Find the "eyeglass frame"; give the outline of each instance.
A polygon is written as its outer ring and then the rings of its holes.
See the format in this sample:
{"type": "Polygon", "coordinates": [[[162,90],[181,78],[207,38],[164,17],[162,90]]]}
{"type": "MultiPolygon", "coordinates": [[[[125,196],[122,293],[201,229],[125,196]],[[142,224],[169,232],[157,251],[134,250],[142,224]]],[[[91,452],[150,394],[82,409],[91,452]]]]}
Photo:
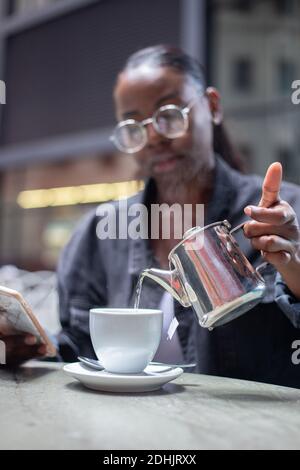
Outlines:
{"type": "Polygon", "coordinates": [[[109,138],[120,151],[130,154],[136,153],[146,146],[148,138],[145,128],[147,125],[152,124],[157,133],[166,137],[170,139],[174,139],[182,136],[187,131],[189,123],[188,122],[188,114],[193,106],[195,105],[197,100],[199,97],[192,100],[187,106],[181,107],[177,105],[171,104],[164,105],[160,107],[153,113],[152,117],[139,121],[133,119],[129,119],[122,121],[120,121],[114,129],[114,133],[120,128],[126,125],[131,124],[138,124],[145,138],[145,144],[137,150],[125,150],[120,148],[117,144],[117,140],[113,133],[109,138]],[[182,114],[184,122],[184,128],[183,133],[179,135],[174,137],[169,137],[159,131],[159,130],[156,126],[155,116],[160,112],[165,111],[170,109],[175,109],[179,110],[182,114]]]}

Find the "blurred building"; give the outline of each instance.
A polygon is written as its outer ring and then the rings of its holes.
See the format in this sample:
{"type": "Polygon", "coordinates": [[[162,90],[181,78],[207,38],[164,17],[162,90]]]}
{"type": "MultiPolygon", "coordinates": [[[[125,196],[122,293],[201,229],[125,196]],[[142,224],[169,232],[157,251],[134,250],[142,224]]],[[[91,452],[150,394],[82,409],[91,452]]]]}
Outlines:
{"type": "Polygon", "coordinates": [[[115,123],[112,99],[112,93],[115,77],[129,54],[142,47],[160,42],[184,45],[193,53],[199,53],[199,46],[192,42],[200,34],[192,30],[189,18],[194,16],[194,27],[198,28],[200,9],[196,1],[184,3],[179,0],[152,1],[130,0],[25,0],[5,1],[1,0],[0,40],[1,54],[0,75],[7,84],[7,104],[2,106],[0,150],[1,192],[1,204],[0,263],[11,263],[29,269],[54,267],[60,250],[81,215],[103,200],[125,196],[137,191],[140,187],[133,158],[116,153],[108,138],[115,123]]]}
{"type": "Polygon", "coordinates": [[[300,29],[299,1],[243,0],[5,0],[0,2],[0,78],[6,81],[6,105],[0,106],[0,173],[1,204],[0,263],[14,263],[27,269],[54,268],[59,252],[81,215],[103,200],[125,196],[138,190],[141,186],[132,157],[117,154],[108,139],[115,122],[111,95],[116,75],[129,54],[142,47],[158,43],[169,43],[181,46],[207,66],[209,81],[221,90],[227,123],[233,139],[241,149],[249,170],[263,173],[270,161],[282,160],[287,178],[299,182],[298,153],[300,138],[297,122],[300,106],[291,105],[291,82],[300,77],[300,58],[298,52],[300,29]]]}
{"type": "Polygon", "coordinates": [[[235,140],[247,160],[248,170],[263,174],[269,163],[276,160],[282,162],[286,179],[300,184],[300,160],[299,156],[300,140],[299,120],[300,116],[300,106],[293,105],[291,101],[291,85],[293,81],[300,78],[300,57],[299,53],[300,35],[300,0],[242,0],[238,1],[222,0],[209,1],[211,10],[210,49],[211,80],[221,90],[227,123],[235,140]]]}

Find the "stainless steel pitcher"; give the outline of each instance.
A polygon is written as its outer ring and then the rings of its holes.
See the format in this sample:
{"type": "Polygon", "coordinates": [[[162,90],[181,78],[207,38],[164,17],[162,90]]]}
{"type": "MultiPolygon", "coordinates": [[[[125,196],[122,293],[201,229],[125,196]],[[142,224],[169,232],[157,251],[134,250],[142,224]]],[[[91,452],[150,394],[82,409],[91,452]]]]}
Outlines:
{"type": "Polygon", "coordinates": [[[232,234],[245,224],[242,224],[232,230],[229,222],[225,220],[202,227],[194,227],[184,234],[183,240],[172,249],[169,255],[169,259],[171,270],[147,269],[143,271],[142,276],[151,278],[168,291],[185,307],[192,306],[202,327],[210,328],[227,323],[254,307],[262,299],[266,288],[264,280],[259,271],[267,262],[254,269],[241,250],[232,234]]]}

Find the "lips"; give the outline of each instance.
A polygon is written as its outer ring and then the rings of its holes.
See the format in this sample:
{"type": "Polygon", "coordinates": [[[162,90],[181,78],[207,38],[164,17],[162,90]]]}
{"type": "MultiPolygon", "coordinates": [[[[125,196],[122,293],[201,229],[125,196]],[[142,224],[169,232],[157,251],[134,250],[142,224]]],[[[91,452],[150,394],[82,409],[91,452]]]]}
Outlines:
{"type": "Polygon", "coordinates": [[[152,167],[153,165],[153,170],[156,172],[164,172],[169,171],[175,167],[177,163],[182,157],[183,156],[173,155],[169,155],[171,156],[161,158],[153,162],[152,167]]]}

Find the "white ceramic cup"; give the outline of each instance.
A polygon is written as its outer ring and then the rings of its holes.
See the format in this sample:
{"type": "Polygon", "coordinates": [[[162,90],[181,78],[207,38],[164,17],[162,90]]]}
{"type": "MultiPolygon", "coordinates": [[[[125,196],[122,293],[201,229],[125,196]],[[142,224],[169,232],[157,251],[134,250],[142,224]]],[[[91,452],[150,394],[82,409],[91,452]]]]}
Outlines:
{"type": "Polygon", "coordinates": [[[162,310],[125,308],[95,308],[90,310],[90,333],[91,339],[96,355],[106,370],[113,373],[136,374],[142,372],[153,358],[158,348],[161,338],[163,319],[162,310]]]}

